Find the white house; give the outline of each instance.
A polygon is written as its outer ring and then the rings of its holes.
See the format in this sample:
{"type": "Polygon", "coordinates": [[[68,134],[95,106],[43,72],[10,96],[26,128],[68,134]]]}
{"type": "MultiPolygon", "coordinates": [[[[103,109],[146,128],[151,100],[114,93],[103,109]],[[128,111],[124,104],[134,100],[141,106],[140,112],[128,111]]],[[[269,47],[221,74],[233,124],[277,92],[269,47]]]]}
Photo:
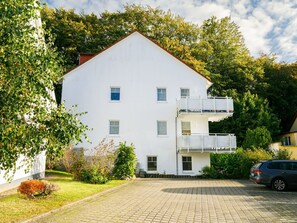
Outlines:
{"type": "Polygon", "coordinates": [[[207,90],[212,84],[207,78],[198,73],[164,49],[140,33],[135,31],[92,58],[66,74],[63,81],[62,100],[64,100],[67,107],[78,104],[78,112],[89,112],[80,119],[94,130],[87,133],[93,144],[84,142],[77,147],[92,148],[104,138],[111,139],[117,143],[126,141],[128,145],[133,142],[140,169],[150,173],[170,174],[179,175],[198,175],[202,167],[210,164],[210,152],[229,152],[236,147],[236,137],[232,134],[210,134],[208,122],[220,120],[233,115],[233,100],[229,98],[216,98],[207,96],[207,90]]]}

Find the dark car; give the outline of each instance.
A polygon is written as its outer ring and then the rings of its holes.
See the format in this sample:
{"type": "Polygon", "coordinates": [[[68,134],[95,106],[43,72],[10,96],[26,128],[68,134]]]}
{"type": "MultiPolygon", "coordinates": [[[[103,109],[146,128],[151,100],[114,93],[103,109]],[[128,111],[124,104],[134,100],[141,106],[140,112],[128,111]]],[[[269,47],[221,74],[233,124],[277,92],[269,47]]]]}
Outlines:
{"type": "Polygon", "coordinates": [[[250,180],[258,184],[262,184],[271,187],[275,190],[279,191],[283,191],[289,188],[297,187],[297,161],[289,160],[270,160],[266,161],[263,161],[256,164],[251,168],[250,173],[250,180]]]}

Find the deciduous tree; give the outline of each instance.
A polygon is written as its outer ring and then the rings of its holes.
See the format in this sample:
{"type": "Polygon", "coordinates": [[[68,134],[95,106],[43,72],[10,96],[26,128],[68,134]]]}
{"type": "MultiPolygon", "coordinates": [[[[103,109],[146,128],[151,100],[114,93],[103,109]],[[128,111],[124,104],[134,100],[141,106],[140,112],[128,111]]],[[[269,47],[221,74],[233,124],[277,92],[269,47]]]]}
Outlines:
{"type": "Polygon", "coordinates": [[[40,152],[45,151],[50,156],[58,155],[66,147],[73,142],[80,141],[81,136],[87,128],[77,119],[77,115],[73,115],[68,112],[63,105],[57,106],[51,94],[53,90],[53,84],[57,83],[60,79],[62,70],[58,63],[59,59],[51,44],[45,44],[43,34],[42,28],[38,22],[40,6],[37,0],[4,0],[0,2],[0,124],[0,170],[4,170],[8,171],[16,169],[16,161],[21,158],[24,165],[30,166],[33,160],[40,152]]]}

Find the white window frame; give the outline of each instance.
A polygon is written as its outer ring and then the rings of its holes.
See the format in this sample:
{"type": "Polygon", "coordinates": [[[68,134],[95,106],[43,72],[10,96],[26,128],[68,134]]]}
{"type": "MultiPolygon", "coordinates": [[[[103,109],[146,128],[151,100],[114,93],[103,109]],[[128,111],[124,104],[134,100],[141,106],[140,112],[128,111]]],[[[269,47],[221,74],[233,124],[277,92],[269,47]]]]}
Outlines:
{"type": "Polygon", "coordinates": [[[158,157],[154,155],[151,155],[147,156],[147,171],[150,172],[157,172],[158,166],[158,157]],[[149,162],[151,162],[151,163],[155,162],[156,164],[156,169],[154,170],[149,170],[149,162]],[[149,158],[156,158],[156,161],[150,161],[149,160],[149,158]]]}
{"type": "Polygon", "coordinates": [[[180,88],[180,97],[182,98],[186,98],[190,97],[190,89],[188,88],[180,88]],[[182,93],[183,90],[188,90],[188,95],[187,96],[183,96],[182,93]]]}
{"type": "Polygon", "coordinates": [[[157,102],[167,102],[167,88],[163,87],[158,87],[157,90],[157,102]],[[159,90],[162,90],[160,91],[165,90],[165,100],[158,100],[160,99],[159,96],[159,90]]]}
{"type": "MultiPolygon", "coordinates": [[[[182,156],[182,170],[184,172],[192,172],[193,170],[193,161],[192,156],[182,156]],[[190,160],[191,166],[191,170],[184,170],[184,159],[183,158],[191,158],[191,162],[190,160]]],[[[190,161],[185,161],[188,162],[190,161]]]]}
{"type": "Polygon", "coordinates": [[[167,136],[168,134],[167,121],[162,120],[158,120],[157,123],[157,135],[160,136],[167,136]],[[164,132],[165,134],[162,133],[159,128],[159,124],[162,124],[160,123],[164,124],[165,122],[166,126],[166,132],[164,132]],[[163,134],[160,134],[161,133],[163,134]]]}
{"type": "Polygon", "coordinates": [[[115,86],[111,86],[110,88],[110,92],[109,96],[110,102],[120,102],[121,100],[121,87],[115,86]],[[119,93],[119,99],[118,100],[114,99],[112,99],[112,92],[113,94],[112,90],[115,89],[119,89],[118,95],[119,93]]]}
{"type": "MultiPolygon", "coordinates": [[[[120,121],[118,120],[109,120],[109,135],[114,136],[118,136],[120,132],[120,121]],[[112,130],[111,132],[112,128],[112,122],[117,122],[118,123],[117,128],[118,132],[117,130],[117,133],[112,133],[112,130]]],[[[115,126],[113,126],[113,127],[117,127],[115,126]]]]}

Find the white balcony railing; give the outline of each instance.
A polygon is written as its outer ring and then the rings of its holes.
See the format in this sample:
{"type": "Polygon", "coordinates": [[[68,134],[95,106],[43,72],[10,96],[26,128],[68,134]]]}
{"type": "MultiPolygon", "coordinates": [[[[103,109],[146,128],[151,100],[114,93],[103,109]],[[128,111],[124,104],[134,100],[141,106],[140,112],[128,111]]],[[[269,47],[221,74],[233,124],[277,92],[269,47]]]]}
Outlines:
{"type": "Polygon", "coordinates": [[[232,98],[224,97],[212,97],[204,99],[200,98],[190,98],[186,97],[188,98],[182,98],[177,101],[177,105],[178,113],[221,113],[219,114],[226,113],[232,115],[234,109],[233,104],[233,100],[232,98]]]}
{"type": "Polygon", "coordinates": [[[232,134],[192,134],[190,135],[186,135],[178,136],[178,150],[181,152],[230,152],[234,151],[234,148],[236,148],[236,136],[232,134]]]}

